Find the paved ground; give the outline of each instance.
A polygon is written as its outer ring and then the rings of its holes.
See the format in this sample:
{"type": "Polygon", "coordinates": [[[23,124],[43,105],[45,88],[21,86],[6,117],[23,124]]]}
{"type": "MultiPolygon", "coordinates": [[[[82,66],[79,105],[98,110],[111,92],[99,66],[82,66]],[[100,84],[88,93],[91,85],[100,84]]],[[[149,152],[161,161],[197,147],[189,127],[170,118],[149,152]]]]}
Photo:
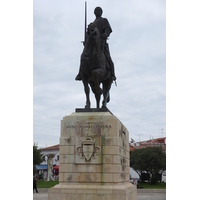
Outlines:
{"type": "Polygon", "coordinates": [[[166,200],[166,193],[138,193],[137,196],[137,200],[166,200]]]}
{"type": "MultiPolygon", "coordinates": [[[[166,194],[165,192],[161,192],[157,193],[158,192],[154,192],[150,191],[152,192],[138,192],[137,196],[137,200],[166,200],[166,194]]],[[[33,196],[33,200],[48,200],[48,193],[34,193],[33,196]]]]}
{"type": "Polygon", "coordinates": [[[33,200],[48,200],[48,193],[34,193],[33,196],[33,200]]]}

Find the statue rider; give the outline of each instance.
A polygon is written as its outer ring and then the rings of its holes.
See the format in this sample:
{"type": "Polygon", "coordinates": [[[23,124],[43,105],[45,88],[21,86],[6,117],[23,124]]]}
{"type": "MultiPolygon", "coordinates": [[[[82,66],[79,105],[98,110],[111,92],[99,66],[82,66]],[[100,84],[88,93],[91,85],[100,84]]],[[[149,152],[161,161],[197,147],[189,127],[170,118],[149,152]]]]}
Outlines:
{"type": "MultiPolygon", "coordinates": [[[[93,23],[94,23],[97,28],[98,28],[100,35],[101,48],[105,55],[106,59],[109,64],[109,68],[110,67],[112,81],[115,81],[116,79],[114,69],[114,64],[111,58],[107,41],[107,39],[112,31],[111,27],[107,19],[101,17],[103,12],[102,8],[98,7],[96,7],[94,11],[96,18],[93,23]]],[[[79,67],[79,72],[75,79],[76,80],[81,80],[81,76],[80,71],[81,70],[79,67]]]]}

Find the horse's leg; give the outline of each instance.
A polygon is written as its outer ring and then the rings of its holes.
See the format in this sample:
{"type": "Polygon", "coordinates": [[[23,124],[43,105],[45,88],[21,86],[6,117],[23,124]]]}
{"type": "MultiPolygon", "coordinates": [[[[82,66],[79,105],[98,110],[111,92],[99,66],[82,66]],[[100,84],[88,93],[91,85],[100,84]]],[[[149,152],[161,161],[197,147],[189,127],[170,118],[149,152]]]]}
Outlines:
{"type": "Polygon", "coordinates": [[[104,98],[102,102],[102,108],[106,108],[107,106],[107,102],[108,104],[107,100],[109,96],[109,91],[105,94],[103,94],[104,98]]]}
{"type": "Polygon", "coordinates": [[[109,78],[107,81],[103,82],[103,95],[102,108],[108,107],[107,106],[107,104],[110,100],[110,96],[109,91],[111,87],[111,82],[109,78]]]}
{"type": "Polygon", "coordinates": [[[86,103],[85,108],[87,108],[85,109],[90,108],[91,105],[89,96],[90,90],[90,89],[87,83],[85,84],[84,85],[84,89],[86,96],[86,103]]]}
{"type": "Polygon", "coordinates": [[[89,83],[92,90],[95,96],[96,102],[96,107],[99,108],[100,102],[100,95],[98,94],[97,93],[95,89],[95,85],[93,81],[90,81],[89,83]]]}
{"type": "Polygon", "coordinates": [[[103,72],[101,68],[99,68],[97,69],[92,71],[92,76],[94,80],[95,87],[97,94],[101,95],[103,92],[104,91],[100,88],[99,79],[99,75],[100,77],[103,73],[103,72]]]}
{"type": "Polygon", "coordinates": [[[89,96],[90,90],[88,83],[88,79],[85,75],[84,76],[82,72],[82,81],[84,86],[84,90],[86,95],[86,103],[85,107],[86,109],[90,108],[90,104],[91,105],[89,96]]]}
{"type": "Polygon", "coordinates": [[[100,95],[99,94],[95,94],[96,101],[96,105],[98,109],[99,108],[100,100],[100,95]]]}

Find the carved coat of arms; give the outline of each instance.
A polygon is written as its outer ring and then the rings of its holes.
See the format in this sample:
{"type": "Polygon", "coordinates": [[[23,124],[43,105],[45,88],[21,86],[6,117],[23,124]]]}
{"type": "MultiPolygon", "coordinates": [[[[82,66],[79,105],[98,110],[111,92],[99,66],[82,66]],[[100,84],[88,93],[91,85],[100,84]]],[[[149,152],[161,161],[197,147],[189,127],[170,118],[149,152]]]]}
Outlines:
{"type": "Polygon", "coordinates": [[[81,146],[76,149],[76,153],[79,154],[81,154],[82,157],[84,157],[86,162],[90,162],[92,157],[94,157],[101,152],[101,148],[99,146],[95,146],[95,141],[91,139],[93,138],[88,137],[86,139],[81,142],[81,146]]]}

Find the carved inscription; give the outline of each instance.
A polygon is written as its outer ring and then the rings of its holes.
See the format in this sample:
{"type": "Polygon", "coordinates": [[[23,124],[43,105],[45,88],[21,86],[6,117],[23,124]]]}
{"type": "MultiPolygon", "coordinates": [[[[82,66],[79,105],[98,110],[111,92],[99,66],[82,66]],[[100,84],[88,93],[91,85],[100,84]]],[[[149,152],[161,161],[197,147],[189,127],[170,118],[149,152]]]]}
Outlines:
{"type": "Polygon", "coordinates": [[[66,129],[95,129],[99,128],[103,129],[108,128],[112,128],[112,126],[110,125],[103,125],[93,124],[87,123],[89,124],[79,125],[66,125],[66,129]]]}

